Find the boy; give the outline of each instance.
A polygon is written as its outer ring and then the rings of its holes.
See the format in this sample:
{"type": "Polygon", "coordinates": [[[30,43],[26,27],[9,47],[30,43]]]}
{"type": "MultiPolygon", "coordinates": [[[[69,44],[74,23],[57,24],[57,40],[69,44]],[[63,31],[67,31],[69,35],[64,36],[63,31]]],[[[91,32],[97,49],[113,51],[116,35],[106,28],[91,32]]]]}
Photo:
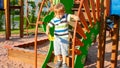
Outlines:
{"type": "Polygon", "coordinates": [[[54,68],[59,68],[62,64],[62,68],[68,68],[68,66],[66,64],[66,59],[68,55],[69,43],[69,41],[68,32],[69,34],[68,29],[68,24],[70,23],[67,23],[71,20],[69,19],[72,18],[75,20],[79,20],[80,19],[76,16],[71,14],[65,14],[65,9],[63,4],[59,3],[55,5],[54,8],[55,17],[50,21],[50,24],[49,22],[46,28],[46,33],[48,36],[49,32],[49,28],[54,26],[55,27],[54,34],[54,53],[57,58],[57,60],[56,67],[54,68]],[[61,56],[62,54],[62,58],[61,60],[61,56]]]}

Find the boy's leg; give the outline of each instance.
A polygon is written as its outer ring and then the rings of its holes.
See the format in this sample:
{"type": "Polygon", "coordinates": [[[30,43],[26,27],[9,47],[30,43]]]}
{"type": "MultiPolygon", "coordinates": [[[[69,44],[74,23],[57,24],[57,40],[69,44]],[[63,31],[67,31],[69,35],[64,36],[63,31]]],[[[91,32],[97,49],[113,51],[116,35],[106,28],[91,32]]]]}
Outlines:
{"type": "Polygon", "coordinates": [[[62,68],[68,68],[67,64],[65,63],[67,63],[67,59],[69,47],[69,43],[68,38],[64,39],[61,39],[61,43],[62,41],[61,45],[62,57],[63,61],[62,66],[62,68]]]}
{"type": "Polygon", "coordinates": [[[67,56],[62,55],[64,56],[62,56],[63,59],[62,68],[68,68],[66,58],[67,60],[67,56]]]}
{"type": "Polygon", "coordinates": [[[63,64],[67,62],[66,59],[68,58],[66,56],[62,56],[63,60],[63,64]]]}
{"type": "Polygon", "coordinates": [[[55,68],[59,68],[62,64],[61,55],[61,48],[59,42],[60,44],[60,41],[58,37],[56,36],[55,35],[54,44],[54,53],[57,59],[57,64],[56,62],[55,68]]]}
{"type": "Polygon", "coordinates": [[[55,68],[58,68],[62,66],[62,62],[61,55],[57,55],[56,58],[57,56],[57,62],[55,66],[55,68]]]}
{"type": "Polygon", "coordinates": [[[61,56],[62,55],[58,55],[56,56],[58,61],[62,61],[61,56]]]}

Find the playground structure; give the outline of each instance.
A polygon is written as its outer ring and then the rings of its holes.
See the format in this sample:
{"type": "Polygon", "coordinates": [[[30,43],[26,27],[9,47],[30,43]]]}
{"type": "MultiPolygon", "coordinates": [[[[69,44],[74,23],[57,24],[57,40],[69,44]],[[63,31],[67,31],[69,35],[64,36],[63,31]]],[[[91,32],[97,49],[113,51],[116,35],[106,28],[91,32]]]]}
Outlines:
{"type": "Polygon", "coordinates": [[[19,5],[17,6],[10,6],[10,0],[4,0],[4,7],[6,20],[6,29],[5,27],[6,31],[6,40],[10,40],[9,39],[11,35],[11,24],[10,17],[11,19],[10,14],[11,11],[9,10],[14,9],[19,9],[20,11],[20,37],[23,38],[23,24],[24,18],[23,14],[24,16],[23,5],[23,0],[19,0],[19,5]]]}
{"type": "MultiPolygon", "coordinates": [[[[73,0],[69,0],[69,2],[66,0],[61,0],[60,2],[64,4],[67,13],[72,13],[72,11],[78,12],[77,13],[77,14],[80,18],[80,22],[75,22],[75,24],[70,26],[73,26],[72,31],[73,31],[72,38],[72,48],[70,49],[72,52],[72,58],[70,57],[68,58],[68,62],[69,66],[72,65],[71,67],[74,68],[83,68],[84,66],[85,60],[88,53],[88,50],[91,45],[96,38],[99,33],[100,38],[99,36],[98,53],[98,55],[97,68],[104,68],[104,61],[105,49],[106,25],[105,21],[106,17],[110,15],[110,0],[95,0],[97,1],[89,0],[73,0]],[[80,5],[79,6],[77,11],[76,8],[72,8],[75,7],[71,5],[76,4],[80,5]],[[81,37],[76,36],[77,34],[81,37]],[[77,45],[77,49],[75,49],[76,47],[77,45]],[[78,54],[79,53],[81,54],[78,54]],[[73,63],[70,63],[71,62],[73,63]]],[[[119,27],[118,25],[119,19],[116,18],[116,16],[113,16],[114,20],[114,25],[115,25],[113,29],[114,29],[113,31],[114,33],[112,37],[113,41],[112,51],[111,60],[111,66],[112,68],[116,68],[117,58],[118,41],[119,27]]],[[[43,29],[45,30],[47,23],[53,18],[54,14],[53,12],[49,12],[49,14],[45,16],[43,20],[38,20],[40,19],[40,15],[42,11],[42,8],[46,1],[44,0],[42,0],[42,1],[38,15],[37,21],[36,23],[35,40],[35,47],[34,45],[35,51],[35,68],[37,68],[37,40],[38,24],[43,25],[43,29]]],[[[50,41],[50,45],[48,53],[44,62],[41,68],[51,67],[53,66],[50,66],[55,64],[51,61],[50,60],[55,58],[51,58],[53,50],[53,41],[50,41]],[[48,64],[50,65],[47,65],[48,64]]],[[[10,37],[9,32],[10,34],[9,29],[10,28],[6,28],[6,29],[8,33],[6,36],[8,39],[9,35],[10,37]]],[[[8,9],[5,9],[6,13],[9,13],[8,8],[9,10],[9,7],[5,7],[8,9]]],[[[54,35],[53,32],[53,27],[50,31],[52,36],[54,35]]],[[[9,23],[6,23],[8,26],[7,25],[5,26],[10,27],[9,26],[9,23]]],[[[7,15],[5,15],[9,18],[9,14],[7,15]]],[[[6,21],[7,22],[9,22],[9,19],[6,21]]],[[[7,0],[8,2],[10,1],[8,0],[7,0]]],[[[22,14],[22,11],[21,12],[22,14]]]]}

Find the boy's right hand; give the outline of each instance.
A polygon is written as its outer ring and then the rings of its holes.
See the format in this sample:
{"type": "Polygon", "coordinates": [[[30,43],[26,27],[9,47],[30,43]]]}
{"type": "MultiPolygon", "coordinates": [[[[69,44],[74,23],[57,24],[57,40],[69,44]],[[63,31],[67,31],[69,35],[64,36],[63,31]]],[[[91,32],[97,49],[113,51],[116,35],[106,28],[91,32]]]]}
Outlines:
{"type": "Polygon", "coordinates": [[[46,31],[46,35],[49,35],[49,31],[46,31]]]}

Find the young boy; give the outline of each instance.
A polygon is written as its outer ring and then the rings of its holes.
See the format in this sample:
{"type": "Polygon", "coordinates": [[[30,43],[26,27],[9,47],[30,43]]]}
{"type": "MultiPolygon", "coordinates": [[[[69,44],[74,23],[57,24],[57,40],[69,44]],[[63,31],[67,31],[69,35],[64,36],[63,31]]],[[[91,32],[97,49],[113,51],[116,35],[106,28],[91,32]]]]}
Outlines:
{"type": "Polygon", "coordinates": [[[66,59],[68,55],[69,44],[69,40],[68,37],[69,39],[68,35],[69,31],[68,33],[68,25],[71,17],[72,18],[75,20],[79,20],[80,19],[76,16],[71,14],[66,14],[65,11],[64,5],[60,3],[59,3],[55,5],[54,8],[55,17],[50,21],[50,24],[49,22],[46,28],[46,33],[48,36],[49,32],[49,28],[54,26],[55,27],[54,34],[54,53],[57,58],[57,60],[56,67],[54,68],[60,68],[58,67],[62,66],[62,68],[68,68],[68,66],[66,64],[66,59]],[[61,60],[61,56],[62,54],[62,58],[61,60]]]}

